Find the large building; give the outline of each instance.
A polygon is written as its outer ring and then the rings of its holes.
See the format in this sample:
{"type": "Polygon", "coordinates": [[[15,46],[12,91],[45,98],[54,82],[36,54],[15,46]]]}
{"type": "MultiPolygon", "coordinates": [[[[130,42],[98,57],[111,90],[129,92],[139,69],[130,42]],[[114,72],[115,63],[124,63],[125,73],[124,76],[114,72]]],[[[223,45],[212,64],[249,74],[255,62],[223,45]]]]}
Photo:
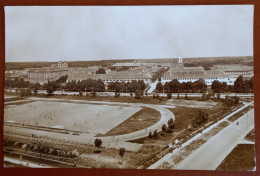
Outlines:
{"type": "Polygon", "coordinates": [[[253,66],[240,65],[236,64],[237,65],[214,65],[211,69],[211,70],[215,70],[222,71],[228,76],[233,77],[237,77],[241,75],[244,77],[252,77],[253,75],[253,66]]]}
{"type": "Polygon", "coordinates": [[[229,85],[234,85],[236,78],[229,77],[225,75],[223,71],[195,71],[177,72],[172,72],[168,71],[162,76],[161,81],[163,84],[171,81],[174,79],[177,79],[180,83],[187,82],[194,82],[200,79],[203,79],[207,85],[211,86],[214,80],[218,80],[220,82],[226,82],[228,86],[229,85]]]}
{"type": "Polygon", "coordinates": [[[48,83],[48,81],[54,81],[61,77],[62,76],[66,75],[68,72],[68,63],[66,62],[59,61],[58,64],[54,64],[50,67],[36,68],[30,68],[26,69],[28,74],[28,81],[32,82],[33,83],[39,83],[41,84],[48,83]]]}
{"type": "Polygon", "coordinates": [[[24,81],[28,81],[28,77],[27,72],[26,70],[7,70],[9,71],[5,71],[5,79],[8,80],[13,80],[17,78],[18,79],[23,79],[24,81]]]}
{"type": "Polygon", "coordinates": [[[73,81],[82,81],[88,79],[94,79],[96,80],[101,79],[106,85],[111,82],[132,82],[133,80],[140,81],[138,80],[142,80],[147,84],[149,84],[150,83],[151,75],[146,73],[140,72],[120,71],[122,72],[114,72],[110,74],[91,74],[73,73],[69,73],[68,76],[68,82],[73,81]]]}
{"type": "Polygon", "coordinates": [[[219,69],[214,69],[209,71],[205,71],[203,67],[200,66],[196,67],[184,67],[182,58],[181,57],[178,59],[178,63],[172,64],[170,69],[162,76],[161,80],[163,84],[172,81],[173,79],[177,79],[180,83],[187,82],[194,82],[200,79],[203,79],[208,86],[212,85],[213,81],[216,80],[220,82],[226,82],[228,86],[229,85],[234,85],[234,83],[236,79],[239,75],[233,76],[229,75],[225,70],[219,69]]]}

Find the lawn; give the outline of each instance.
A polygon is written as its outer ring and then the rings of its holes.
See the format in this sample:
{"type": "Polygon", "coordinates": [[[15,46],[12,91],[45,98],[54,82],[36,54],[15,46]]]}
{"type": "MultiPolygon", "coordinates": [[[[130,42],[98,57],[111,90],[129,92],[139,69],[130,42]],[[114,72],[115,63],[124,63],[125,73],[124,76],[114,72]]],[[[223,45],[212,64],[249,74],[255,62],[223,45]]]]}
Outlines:
{"type": "Polygon", "coordinates": [[[252,171],[255,166],[255,160],[254,162],[255,156],[255,145],[253,144],[238,144],[232,151],[222,162],[217,168],[216,170],[233,170],[248,171],[252,171]]]}
{"type": "Polygon", "coordinates": [[[104,135],[102,136],[110,136],[117,135],[126,134],[140,130],[141,130],[150,126],[151,126],[160,120],[161,116],[159,112],[151,108],[144,107],[143,109],[137,112],[129,118],[110,131],[104,135]]]}

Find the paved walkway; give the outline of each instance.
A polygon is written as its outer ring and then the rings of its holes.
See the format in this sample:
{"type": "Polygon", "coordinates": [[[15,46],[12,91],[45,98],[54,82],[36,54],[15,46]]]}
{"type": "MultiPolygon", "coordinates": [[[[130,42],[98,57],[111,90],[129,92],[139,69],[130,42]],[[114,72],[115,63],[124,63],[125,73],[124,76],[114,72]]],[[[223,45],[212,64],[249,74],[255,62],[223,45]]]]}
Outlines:
{"type": "Polygon", "coordinates": [[[146,92],[149,94],[151,94],[156,88],[157,83],[158,85],[158,80],[154,81],[156,82],[150,83],[150,87],[148,91],[146,92]]]}

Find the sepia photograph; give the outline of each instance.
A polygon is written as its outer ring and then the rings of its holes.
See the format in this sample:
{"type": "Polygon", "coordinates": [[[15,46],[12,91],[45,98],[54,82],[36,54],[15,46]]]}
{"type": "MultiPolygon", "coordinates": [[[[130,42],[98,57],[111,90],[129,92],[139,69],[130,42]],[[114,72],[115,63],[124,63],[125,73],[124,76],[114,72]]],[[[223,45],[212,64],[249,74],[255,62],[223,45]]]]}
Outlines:
{"type": "Polygon", "coordinates": [[[97,168],[120,169],[201,170],[234,171],[256,171],[254,108],[254,50],[253,43],[254,5],[156,5],[154,6],[5,6],[5,67],[4,84],[3,159],[5,168],[97,168]]]}

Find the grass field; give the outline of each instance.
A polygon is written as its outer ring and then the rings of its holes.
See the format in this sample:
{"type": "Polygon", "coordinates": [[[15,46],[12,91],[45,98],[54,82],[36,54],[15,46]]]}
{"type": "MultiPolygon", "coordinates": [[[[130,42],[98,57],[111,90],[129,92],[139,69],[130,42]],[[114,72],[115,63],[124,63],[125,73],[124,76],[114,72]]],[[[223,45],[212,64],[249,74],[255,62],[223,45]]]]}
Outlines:
{"type": "Polygon", "coordinates": [[[136,131],[141,130],[150,126],[154,124],[160,120],[160,116],[161,117],[159,112],[155,110],[150,108],[144,107],[143,109],[137,112],[129,118],[113,129],[104,135],[102,136],[111,136],[116,135],[127,134],[136,131]]]}
{"type": "Polygon", "coordinates": [[[104,134],[106,133],[130,117],[142,108],[138,108],[119,106],[98,105],[84,104],[69,103],[53,102],[44,102],[38,101],[36,102],[30,103],[8,108],[5,108],[4,117],[4,122],[13,122],[22,124],[27,125],[35,125],[48,127],[59,128],[63,128],[71,130],[80,131],[98,134],[104,134]]]}
{"type": "Polygon", "coordinates": [[[216,170],[233,170],[248,171],[252,171],[255,166],[255,160],[254,162],[255,154],[255,145],[253,144],[240,144],[236,146],[232,151],[222,162],[218,167],[216,170]]]}

